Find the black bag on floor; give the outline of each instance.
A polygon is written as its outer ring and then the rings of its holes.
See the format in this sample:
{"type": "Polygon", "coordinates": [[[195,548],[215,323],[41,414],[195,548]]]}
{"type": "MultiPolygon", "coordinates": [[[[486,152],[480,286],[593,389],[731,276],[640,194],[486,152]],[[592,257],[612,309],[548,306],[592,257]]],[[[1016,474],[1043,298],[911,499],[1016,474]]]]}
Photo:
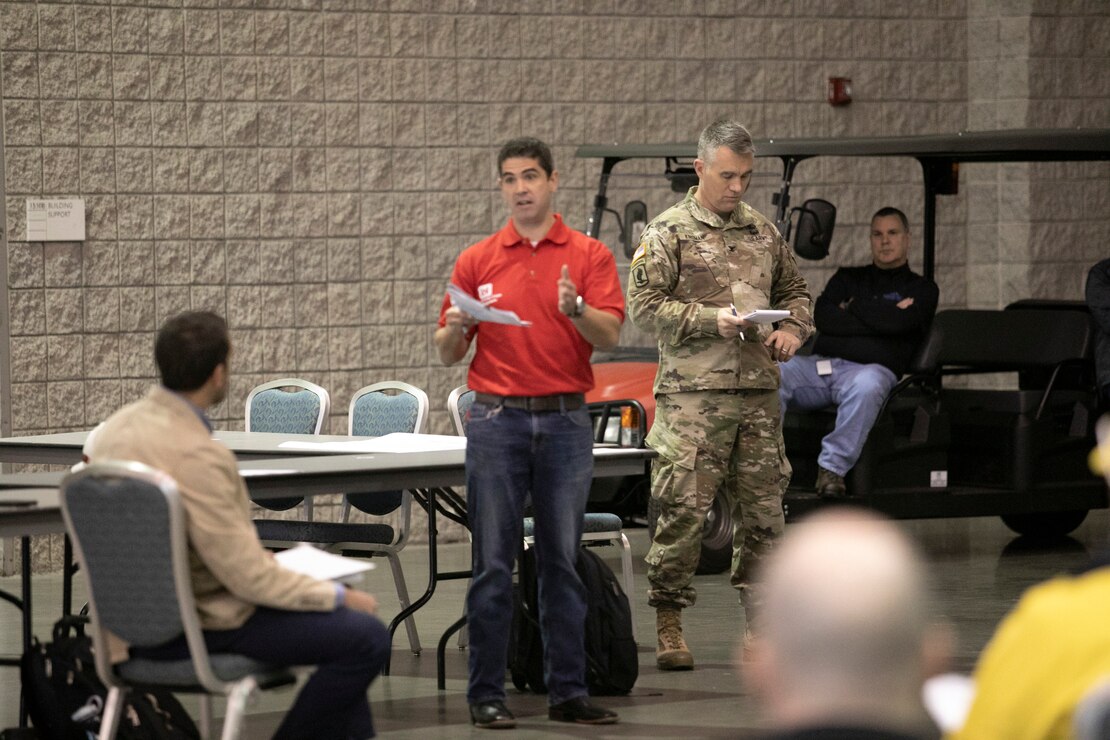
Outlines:
{"type": "MultiPolygon", "coordinates": [[[[83,631],[88,617],[73,615],[64,617],[54,626],[51,643],[42,644],[36,638],[31,649],[21,658],[21,680],[29,714],[39,736],[48,740],[84,740],[98,732],[107,690],[96,674],[91,638],[83,631]]],[[[162,690],[131,690],[120,720],[117,735],[122,740],[197,740],[200,735],[190,716],[170,692],[162,690]]]]}
{"type": "MultiPolygon", "coordinates": [[[[632,631],[631,611],[628,600],[612,570],[593,552],[583,546],[579,551],[576,569],[586,589],[587,611],[585,626],[586,677],[590,696],[626,695],[633,687],[638,677],[638,654],[632,631]]],[[[519,583],[514,592],[514,610],[510,633],[509,666],[513,683],[517,689],[545,693],[542,638],[538,618],[537,581],[534,550],[527,549],[520,565],[519,583]]]]}

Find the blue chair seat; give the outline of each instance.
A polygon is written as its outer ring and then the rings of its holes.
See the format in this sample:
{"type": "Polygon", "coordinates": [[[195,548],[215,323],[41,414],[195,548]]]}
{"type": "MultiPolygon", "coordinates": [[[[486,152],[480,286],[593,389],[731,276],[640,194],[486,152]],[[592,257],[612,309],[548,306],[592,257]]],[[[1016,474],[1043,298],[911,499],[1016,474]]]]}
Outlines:
{"type": "MultiPolygon", "coordinates": [[[[583,527],[583,534],[610,532],[622,532],[622,521],[619,516],[609,513],[585,513],[583,527]]],[[[523,536],[531,539],[534,535],[534,518],[528,517],[524,519],[523,536]]]]}
{"type": "MultiPolygon", "coordinates": [[[[116,673],[128,683],[139,685],[164,686],[193,691],[202,690],[191,659],[173,660],[158,660],[142,658],[132,658],[113,667],[116,673]]],[[[213,653],[209,657],[213,673],[222,681],[233,682],[253,675],[261,688],[269,688],[295,683],[296,676],[286,669],[265,664],[242,655],[213,653]]]]}

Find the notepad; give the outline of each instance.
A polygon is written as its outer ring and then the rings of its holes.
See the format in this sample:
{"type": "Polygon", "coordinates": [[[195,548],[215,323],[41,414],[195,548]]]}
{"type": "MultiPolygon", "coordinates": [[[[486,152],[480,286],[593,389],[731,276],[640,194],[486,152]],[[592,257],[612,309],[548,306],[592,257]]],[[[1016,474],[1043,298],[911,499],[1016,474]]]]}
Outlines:
{"type": "Polygon", "coordinates": [[[742,317],[743,319],[756,324],[769,324],[789,317],[791,313],[787,310],[760,309],[747,314],[742,317]]]}
{"type": "Polygon", "coordinates": [[[362,573],[377,567],[368,560],[349,558],[327,552],[308,544],[303,543],[289,549],[276,553],[274,558],[286,569],[322,580],[336,580],[346,582],[359,579],[362,573]]]}

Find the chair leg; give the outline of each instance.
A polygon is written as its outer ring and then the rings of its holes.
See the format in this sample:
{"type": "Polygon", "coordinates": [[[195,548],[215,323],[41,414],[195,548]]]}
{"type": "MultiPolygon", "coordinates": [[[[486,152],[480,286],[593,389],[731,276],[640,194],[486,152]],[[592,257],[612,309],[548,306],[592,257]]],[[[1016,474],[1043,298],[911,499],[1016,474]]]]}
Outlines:
{"type": "MultiPolygon", "coordinates": [[[[387,553],[390,564],[401,608],[406,610],[410,605],[410,600],[402,568],[397,553],[387,553]]],[[[421,652],[421,646],[413,616],[410,615],[405,621],[406,630],[412,652],[418,656],[421,652]]]]}
{"type": "Polygon", "coordinates": [[[101,719],[98,740],[114,740],[117,732],[120,719],[125,702],[126,693],[118,687],[113,687],[109,689],[101,719]]]}
{"type": "Polygon", "coordinates": [[[202,693],[199,697],[200,721],[199,731],[202,740],[209,740],[212,735],[212,700],[210,696],[202,693]]]}
{"type": "Polygon", "coordinates": [[[243,718],[245,712],[247,701],[257,687],[256,680],[252,677],[248,677],[236,683],[227,696],[226,713],[220,740],[239,740],[243,718]]]}
{"type": "MultiPolygon", "coordinates": [[[[635,598],[633,587],[633,574],[630,545],[629,541],[622,531],[620,537],[622,549],[621,553],[623,584],[626,595],[630,601],[635,598]]],[[[633,640],[637,641],[636,625],[635,618],[632,623],[633,640]]]]}

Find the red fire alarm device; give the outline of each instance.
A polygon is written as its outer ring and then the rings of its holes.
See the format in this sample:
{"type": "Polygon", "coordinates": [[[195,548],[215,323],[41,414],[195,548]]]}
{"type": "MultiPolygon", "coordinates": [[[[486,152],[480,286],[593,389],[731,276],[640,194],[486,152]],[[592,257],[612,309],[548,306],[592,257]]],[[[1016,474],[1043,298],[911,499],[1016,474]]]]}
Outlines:
{"type": "Polygon", "coordinates": [[[828,101],[831,106],[842,106],[850,104],[852,100],[852,95],[851,78],[841,77],[830,77],[828,80],[828,101]]]}

